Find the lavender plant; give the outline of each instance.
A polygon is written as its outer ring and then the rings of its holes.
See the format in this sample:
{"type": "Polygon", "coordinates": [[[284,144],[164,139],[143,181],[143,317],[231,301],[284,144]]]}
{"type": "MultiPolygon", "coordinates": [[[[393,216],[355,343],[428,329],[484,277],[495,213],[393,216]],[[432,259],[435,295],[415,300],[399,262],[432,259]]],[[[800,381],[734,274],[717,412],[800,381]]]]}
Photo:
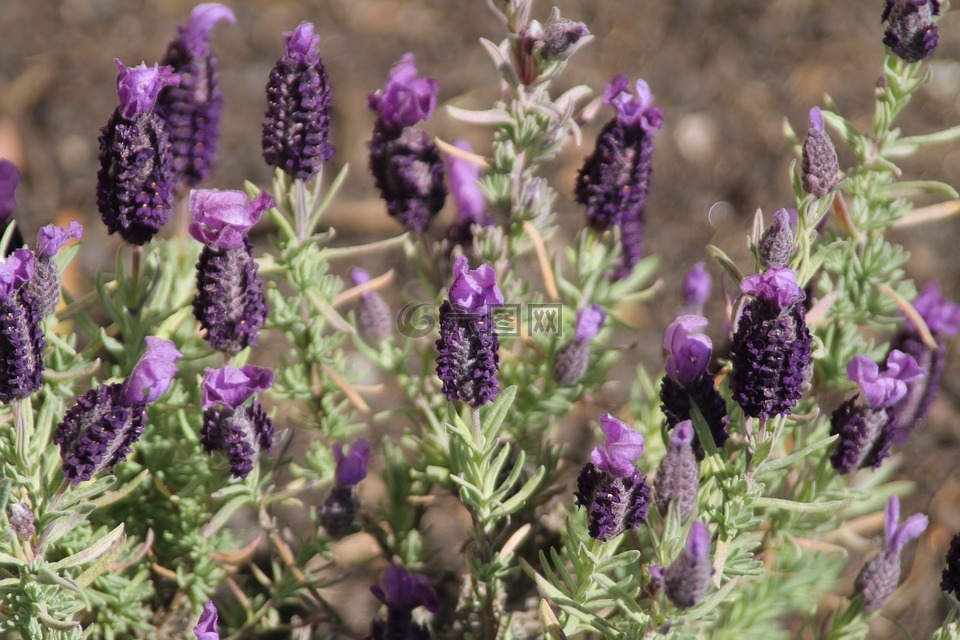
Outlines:
{"type": "MultiPolygon", "coordinates": [[[[554,81],[591,37],[588,27],[553,12],[540,24],[529,0],[489,0],[506,37],[481,41],[499,75],[502,97],[486,111],[438,110],[442,88],[405,53],[370,98],[369,171],[399,235],[356,246],[337,246],[324,217],[347,173],[346,165],[326,185],[323,165],[337,162],[330,141],[333,95],[313,23],[283,34],[284,51],[266,80],[262,157],[276,171],[268,188],[192,189],[212,175],[223,99],[210,30],[235,15],[223,4],[199,4],[157,66],[119,67],[119,105],[102,131],[96,197],[102,222],[123,239],[113,272],[97,272],[92,293],[75,298],[61,289],[60,276],[76,253],[81,226],[43,227],[32,250],[16,234],[16,168],[0,162],[0,369],[0,605],[0,629],[11,638],[223,637],[510,638],[619,637],[724,638],[785,637],[798,626],[832,639],[864,637],[901,579],[901,553],[929,524],[922,513],[901,519],[899,498],[910,487],[896,480],[892,452],[922,422],[938,390],[948,341],[960,330],[960,308],[931,284],[919,294],[903,268],[909,255],[886,234],[893,223],[919,215],[901,194],[910,187],[959,198],[949,184],[904,181],[895,160],[960,137],[960,128],[905,138],[893,122],[927,78],[945,2],[887,0],[886,52],[871,131],[860,132],[827,100],[811,110],[804,140],[785,127],[799,158],[790,169],[796,209],[778,209],[767,227],[759,215],[750,242],[755,264],[738,266],[720,246],[708,251],[736,286],[725,319],[702,316],[714,288],[702,263],[684,277],[682,313],[664,329],[663,362],[618,363],[617,337],[630,333],[621,304],[649,300],[658,260],[645,254],[644,228],[657,131],[671,115],[655,105],[649,84],[617,74],[594,103],[581,85],[554,97],[554,81]],[[551,185],[546,169],[601,105],[613,111],[571,185],[551,185]],[[489,150],[430,137],[428,119],[444,115],[464,125],[492,129],[489,150]],[[384,374],[395,395],[390,411],[374,417],[354,359],[359,355],[384,374]],[[414,280],[393,297],[385,289],[393,274],[372,275],[371,254],[406,257],[414,280]],[[431,535],[430,522],[460,514],[465,524],[452,567],[431,535]],[[846,546],[880,515],[884,544],[864,562],[848,562],[846,546]],[[557,246],[558,209],[580,204],[586,215],[571,246],[557,246]],[[608,378],[635,369],[631,395],[601,407],[608,378]],[[187,235],[162,231],[178,205],[192,216],[187,235]],[[369,600],[362,625],[346,620],[345,598],[369,600]],[[366,540],[363,559],[345,563],[339,544],[366,540]],[[581,442],[606,437],[586,455],[565,441],[572,426],[581,442]],[[458,215],[449,229],[438,229],[448,193],[458,215]],[[834,140],[849,146],[855,163],[841,170],[834,140]],[[378,471],[384,492],[374,501],[362,486],[378,471]],[[704,332],[711,323],[730,326],[718,347],[704,332]],[[271,223],[269,243],[251,237],[262,216],[271,223]],[[403,433],[377,428],[394,416],[403,433]]],[[[941,586],[953,608],[935,638],[957,637],[960,537],[946,551],[941,586]]]]}

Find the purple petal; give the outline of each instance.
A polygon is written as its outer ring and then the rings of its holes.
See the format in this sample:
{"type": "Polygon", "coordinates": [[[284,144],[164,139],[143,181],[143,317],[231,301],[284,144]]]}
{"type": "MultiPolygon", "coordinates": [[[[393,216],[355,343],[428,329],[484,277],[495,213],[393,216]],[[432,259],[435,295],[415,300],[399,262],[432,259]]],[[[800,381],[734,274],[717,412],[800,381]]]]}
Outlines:
{"type": "Polygon", "coordinates": [[[64,247],[71,238],[80,239],[83,234],[83,229],[80,223],[72,220],[66,228],[53,225],[48,225],[43,227],[39,230],[36,249],[36,257],[40,259],[51,259],[64,247]]]}
{"type": "Polygon", "coordinates": [[[684,305],[697,309],[700,309],[708,301],[712,287],[712,279],[703,262],[698,262],[688,271],[684,278],[682,288],[683,293],[684,305]]]}
{"type": "Polygon", "coordinates": [[[685,385],[695,380],[707,369],[712,353],[712,342],[709,337],[704,334],[694,332],[705,327],[708,319],[700,316],[684,315],[679,317],[670,324],[666,330],[663,345],[668,354],[665,364],[665,370],[668,376],[680,383],[685,385]]]}
{"type": "Polygon", "coordinates": [[[709,553],[710,543],[710,537],[706,525],[699,521],[692,522],[692,524],[689,532],[685,550],[686,555],[691,558],[696,559],[703,558],[709,553]]]}
{"type": "Polygon", "coordinates": [[[884,373],[885,376],[905,382],[911,382],[925,376],[925,372],[918,364],[914,357],[899,350],[895,349],[888,355],[887,362],[887,369],[884,373]]]}
{"type": "Polygon", "coordinates": [[[319,63],[320,59],[318,48],[321,38],[314,33],[314,24],[303,20],[293,32],[284,32],[283,37],[287,53],[304,65],[313,66],[319,63]]]}
{"type": "Polygon", "coordinates": [[[633,472],[633,463],[642,456],[644,449],[644,440],[642,435],[607,412],[600,417],[601,428],[606,436],[605,446],[595,448],[591,454],[591,460],[597,468],[616,476],[626,476],[633,472]]]}
{"type": "Polygon", "coordinates": [[[581,342],[588,341],[595,337],[600,330],[605,320],[606,314],[604,310],[598,305],[594,304],[578,311],[576,328],[574,340],[581,342]]]}
{"type": "MultiPolygon", "coordinates": [[[[469,161],[454,155],[446,155],[445,160],[450,186],[450,191],[456,205],[459,222],[466,224],[479,224],[485,227],[493,223],[487,212],[487,205],[485,196],[477,183],[482,168],[469,161]]],[[[465,140],[457,139],[453,144],[458,148],[472,153],[473,149],[465,140]]]]}
{"type": "Polygon", "coordinates": [[[333,448],[333,453],[336,464],[335,476],[337,485],[341,487],[355,486],[367,476],[367,469],[371,453],[371,447],[368,441],[361,438],[352,444],[348,453],[344,456],[342,444],[336,443],[333,448]]]}
{"type": "Polygon", "coordinates": [[[413,53],[406,53],[390,71],[386,85],[383,90],[368,95],[368,104],[378,112],[383,121],[395,128],[404,128],[429,119],[436,106],[439,83],[431,77],[418,78],[413,53]]]}
{"type": "Polygon", "coordinates": [[[0,221],[4,220],[10,216],[16,210],[17,204],[15,197],[15,192],[20,180],[20,173],[16,166],[8,160],[2,159],[0,162],[0,221]]]}
{"type": "Polygon", "coordinates": [[[209,39],[212,28],[220,21],[225,21],[231,24],[236,24],[235,14],[225,5],[218,3],[203,3],[198,5],[192,10],[188,25],[182,28],[182,38],[194,57],[203,56],[205,46],[209,39]]]}
{"type": "Polygon", "coordinates": [[[928,525],[929,521],[927,516],[922,514],[916,514],[907,518],[904,524],[898,527],[891,543],[890,551],[898,555],[905,544],[911,540],[916,539],[924,532],[928,525]]]}
{"type": "Polygon", "coordinates": [[[694,428],[691,420],[685,420],[678,423],[671,431],[671,445],[678,447],[692,443],[694,435],[694,428]]]}
{"type": "Polygon", "coordinates": [[[745,293],[763,301],[780,309],[790,308],[805,299],[806,295],[801,288],[797,285],[795,273],[787,267],[774,267],[761,274],[755,274],[744,278],[740,285],[741,290],[745,293]]]}
{"type": "Polygon", "coordinates": [[[177,373],[176,361],[184,356],[172,342],[154,337],[149,335],[146,339],[147,347],[145,352],[123,385],[120,401],[128,406],[139,404],[152,403],[167,391],[177,373]]]}
{"type": "Polygon", "coordinates": [[[604,88],[603,99],[604,103],[614,107],[617,111],[617,119],[621,125],[631,127],[638,127],[647,132],[657,131],[662,123],[662,113],[660,109],[652,106],[653,95],[645,81],[639,78],[635,84],[636,96],[632,95],[629,90],[629,82],[625,76],[618,75],[604,88]]]}
{"type": "Polygon", "coordinates": [[[207,601],[197,624],[193,630],[197,640],[221,640],[217,630],[218,612],[212,601],[207,601]]]}
{"type": "Polygon", "coordinates": [[[382,578],[383,588],[376,585],[371,587],[371,591],[378,600],[392,609],[404,612],[409,612],[419,606],[425,606],[432,612],[436,612],[439,608],[439,601],[434,590],[423,575],[409,573],[402,565],[394,564],[385,570],[382,578]]]}
{"type": "Polygon", "coordinates": [[[243,404],[255,393],[266,391],[273,383],[274,375],[271,369],[252,365],[246,365],[239,369],[228,365],[220,369],[207,368],[201,385],[202,397],[202,405],[204,409],[219,405],[235,409],[243,404]]]}
{"type": "Polygon", "coordinates": [[[256,197],[248,203],[246,193],[238,190],[215,190],[195,189],[190,192],[189,209],[194,220],[187,229],[192,237],[215,250],[238,249],[244,247],[244,237],[257,222],[265,211],[275,206],[275,200],[263,190],[256,197]]]}
{"type": "Polygon", "coordinates": [[[176,86],[180,84],[180,79],[169,66],[161,67],[155,63],[151,68],[142,63],[136,67],[127,67],[118,59],[114,59],[118,69],[117,85],[121,112],[126,119],[132,119],[152,110],[160,90],[167,86],[176,86]]]}
{"type": "Polygon", "coordinates": [[[818,133],[822,133],[824,129],[824,123],[821,111],[820,111],[819,107],[813,107],[809,113],[809,117],[810,129],[818,133]]]}
{"type": "Polygon", "coordinates": [[[900,506],[897,496],[891,496],[885,508],[885,531],[886,545],[888,549],[892,549],[895,536],[899,522],[900,506]]]}
{"type": "Polygon", "coordinates": [[[369,273],[364,270],[360,268],[353,268],[350,273],[351,280],[355,286],[358,286],[369,282],[370,278],[369,273]]]}
{"type": "Polygon", "coordinates": [[[35,267],[35,258],[33,253],[26,249],[15,249],[13,254],[4,258],[0,255],[0,300],[6,301],[16,294],[20,287],[32,278],[35,267]]]}
{"type": "Polygon", "coordinates": [[[939,285],[936,281],[932,281],[926,286],[912,303],[914,307],[923,318],[931,332],[945,338],[950,338],[960,332],[960,306],[942,296],[939,285]]]}
{"type": "Polygon", "coordinates": [[[470,270],[468,259],[460,254],[455,260],[453,272],[454,279],[449,289],[449,296],[451,303],[459,307],[463,311],[471,313],[486,313],[488,306],[499,306],[503,304],[504,299],[495,279],[495,272],[488,264],[482,264],[477,270],[470,270]]]}

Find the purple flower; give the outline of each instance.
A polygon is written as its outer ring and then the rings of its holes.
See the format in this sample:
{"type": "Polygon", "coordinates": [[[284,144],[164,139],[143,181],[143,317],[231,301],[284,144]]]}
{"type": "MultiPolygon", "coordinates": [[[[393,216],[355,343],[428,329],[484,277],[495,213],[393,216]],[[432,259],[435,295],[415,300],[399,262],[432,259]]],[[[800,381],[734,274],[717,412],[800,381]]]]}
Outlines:
{"type": "Polygon", "coordinates": [[[672,431],[668,450],[661,463],[655,479],[654,488],[657,507],[661,514],[666,514],[671,502],[675,502],[677,511],[682,519],[686,519],[694,509],[699,488],[699,468],[692,445],[695,434],[692,421],[686,420],[676,425],[672,431]]]}
{"type": "MultiPolygon", "coordinates": [[[[934,281],[928,284],[913,301],[913,306],[922,317],[932,333],[939,338],[948,339],[960,332],[960,305],[943,297],[938,283],[934,281]]],[[[908,320],[909,327],[913,327],[912,322],[908,320]]]]}
{"type": "Polygon", "coordinates": [[[701,315],[704,306],[710,296],[712,285],[712,279],[703,261],[694,264],[686,274],[682,285],[683,307],[686,312],[695,315],[701,315]]]}
{"type": "Polygon", "coordinates": [[[836,151],[833,144],[825,130],[822,115],[819,108],[814,107],[809,112],[810,125],[802,146],[801,171],[801,180],[804,192],[811,194],[817,198],[822,198],[835,188],[839,179],[839,166],[836,151]]]}
{"type": "Polygon", "coordinates": [[[332,89],[318,50],[320,40],[310,22],[301,22],[294,32],[283,33],[287,52],[277,62],[270,75],[266,89],[267,103],[262,130],[262,142],[263,156],[268,165],[281,169],[296,179],[309,180],[319,171],[323,163],[332,159],[335,150],[329,143],[332,103],[332,89]]]}
{"type": "Polygon", "coordinates": [[[652,106],[653,95],[647,83],[642,79],[638,79],[635,84],[636,95],[631,94],[629,90],[629,81],[625,75],[616,75],[613,79],[605,88],[603,94],[603,103],[615,107],[617,114],[617,119],[624,127],[639,128],[647,132],[657,131],[662,125],[662,111],[658,108],[652,106]]]}
{"type": "Polygon", "coordinates": [[[370,443],[362,438],[352,444],[349,452],[345,456],[341,442],[333,445],[333,453],[336,464],[335,483],[319,512],[321,522],[332,538],[340,539],[349,532],[361,506],[354,487],[366,477],[370,454],[370,443]]]}
{"type": "MultiPolygon", "coordinates": [[[[445,163],[450,185],[450,192],[456,206],[458,216],[457,225],[464,227],[469,231],[469,227],[474,224],[486,227],[492,225],[493,221],[487,210],[487,204],[486,199],[477,182],[482,168],[474,163],[452,154],[445,156],[445,163]]],[[[464,139],[456,139],[453,145],[460,149],[472,153],[472,147],[464,139]]]]}
{"type": "Polygon", "coordinates": [[[774,222],[764,230],[757,249],[760,263],[763,268],[768,269],[786,266],[789,262],[795,250],[794,241],[794,231],[791,226],[790,219],[790,212],[786,209],[779,209],[774,214],[774,222]]]}
{"type": "Polygon", "coordinates": [[[378,113],[379,117],[388,128],[396,130],[410,127],[419,122],[428,120],[436,107],[439,83],[431,77],[418,78],[413,53],[407,53],[394,66],[389,73],[387,82],[383,90],[368,94],[368,105],[378,113]]]}
{"type": "Polygon", "coordinates": [[[486,263],[474,270],[469,269],[469,260],[461,255],[456,258],[453,269],[453,281],[449,288],[449,298],[452,304],[460,311],[467,313],[486,313],[490,307],[501,306],[504,302],[503,296],[497,284],[495,271],[486,263]]]}
{"type": "Polygon", "coordinates": [[[954,598],[960,598],[960,533],[957,533],[952,539],[945,560],[945,568],[942,570],[940,588],[947,594],[952,594],[954,598]]]}
{"type": "Polygon", "coordinates": [[[15,196],[15,192],[20,180],[20,173],[16,166],[8,160],[4,159],[0,159],[0,221],[6,220],[16,210],[17,204],[15,196]]]}
{"type": "MultiPolygon", "coordinates": [[[[198,622],[193,631],[197,640],[220,640],[220,636],[217,631],[218,613],[217,609],[212,601],[207,601],[198,622]]],[[[204,6],[199,4],[198,8],[204,6]]]]}
{"type": "Polygon", "coordinates": [[[138,245],[147,243],[168,220],[172,211],[175,178],[168,136],[163,120],[152,110],[158,94],[163,87],[175,85],[180,81],[169,67],[147,67],[143,64],[135,68],[127,68],[117,59],[119,104],[98,139],[100,147],[100,167],[97,178],[97,205],[109,233],[118,233],[125,241],[138,245]]]}
{"type": "Polygon", "coordinates": [[[939,0],[887,0],[882,16],[882,21],[887,21],[889,26],[884,35],[883,43],[891,48],[892,52],[906,62],[917,62],[930,56],[937,46],[939,37],[938,28],[934,23],[932,17],[940,14],[941,4],[939,0]]]}
{"type": "Polygon", "coordinates": [[[663,342],[663,348],[669,353],[665,365],[666,374],[684,386],[691,383],[705,372],[712,355],[712,342],[709,337],[702,333],[694,333],[706,327],[708,323],[707,319],[700,316],[684,315],[673,321],[667,328],[663,342]]]}
{"type": "Polygon", "coordinates": [[[336,464],[336,481],[338,485],[343,487],[354,486],[366,477],[371,449],[370,444],[367,440],[360,438],[352,445],[348,453],[344,455],[342,444],[336,443],[333,448],[333,453],[336,464]]]}
{"type": "Polygon", "coordinates": [[[885,512],[885,546],[883,550],[872,557],[863,567],[855,582],[855,595],[862,594],[865,598],[864,612],[871,612],[881,608],[886,600],[896,588],[900,578],[900,567],[899,556],[903,547],[907,542],[920,536],[928,525],[928,517],[919,513],[910,517],[901,525],[899,521],[900,504],[896,496],[892,496],[889,500],[885,512]]]}
{"type": "Polygon", "coordinates": [[[780,267],[769,269],[763,273],[745,277],[739,286],[743,292],[771,306],[781,310],[789,308],[804,300],[806,296],[802,289],[797,285],[795,273],[787,267],[780,267]]]}
{"type": "Polygon", "coordinates": [[[274,377],[270,369],[251,365],[247,365],[239,369],[229,366],[219,369],[206,369],[202,385],[203,426],[201,432],[201,443],[208,454],[218,449],[228,456],[232,474],[238,478],[245,478],[250,472],[259,453],[272,448],[275,427],[260,402],[255,400],[248,402],[255,393],[263,392],[272,385],[274,377]]]}
{"type": "Polygon", "coordinates": [[[95,387],[77,399],[76,404],[65,415],[55,432],[54,443],[60,445],[64,476],[74,484],[88,480],[104,469],[110,469],[126,459],[126,455],[143,434],[147,418],[146,404],[153,402],[168,389],[177,370],[175,363],[182,355],[171,342],[150,336],[146,338],[147,346],[146,351],[125,382],[95,387]]]}
{"type": "Polygon", "coordinates": [[[422,605],[434,614],[440,610],[440,603],[434,590],[424,576],[408,572],[402,565],[393,564],[383,573],[383,587],[375,585],[370,588],[372,594],[389,609],[384,620],[377,619],[372,622],[370,633],[367,637],[373,640],[387,640],[400,639],[425,640],[430,637],[427,627],[413,621],[412,611],[422,605]]]}
{"type": "Polygon", "coordinates": [[[712,565],[709,554],[710,548],[710,538],[706,525],[696,520],[691,526],[685,547],[682,553],[664,573],[663,582],[664,591],[668,598],[677,608],[687,609],[698,603],[708,590],[712,573],[712,565]]]}
{"type": "Polygon", "coordinates": [[[223,96],[218,79],[218,61],[209,42],[211,30],[219,21],[235,24],[236,19],[230,8],[218,3],[204,3],[194,7],[187,25],[178,28],[178,35],[169,45],[160,64],[170,66],[180,78],[180,85],[164,88],[157,98],[157,112],[164,120],[170,140],[173,159],[173,168],[179,182],[193,187],[203,181],[213,169],[218,144],[223,96]]]}
{"type": "Polygon", "coordinates": [[[145,337],[146,345],[146,350],[123,385],[121,401],[128,405],[152,403],[167,391],[177,373],[178,368],[176,363],[183,355],[172,342],[151,336],[145,337]]]}
{"type": "Polygon", "coordinates": [[[276,206],[274,199],[263,190],[252,200],[248,200],[245,192],[237,190],[201,190],[195,189],[190,192],[189,207],[194,220],[189,227],[190,235],[217,252],[227,249],[241,249],[244,245],[244,238],[249,231],[259,220],[264,211],[276,206]]]}
{"type": "Polygon", "coordinates": [[[83,231],[81,224],[73,220],[66,229],[53,225],[48,225],[41,228],[38,234],[36,252],[36,267],[34,275],[29,281],[26,288],[27,294],[35,299],[39,308],[42,317],[48,317],[54,313],[60,301],[62,292],[61,274],[58,265],[53,259],[63,246],[72,238],[78,239],[82,237],[83,231]]]}
{"type": "Polygon", "coordinates": [[[886,369],[881,373],[877,364],[865,355],[854,356],[847,364],[847,372],[850,380],[859,384],[863,394],[872,409],[883,409],[894,405],[907,393],[907,382],[912,382],[925,375],[914,358],[898,350],[894,350],[888,356],[886,369]]]}
{"type": "Polygon", "coordinates": [[[37,244],[35,252],[35,255],[38,260],[51,259],[68,243],[70,239],[81,239],[83,234],[83,229],[80,223],[72,220],[66,228],[53,225],[47,225],[41,228],[38,234],[37,244]]]}
{"type": "Polygon", "coordinates": [[[0,257],[0,403],[9,404],[14,400],[25,398],[42,385],[44,368],[43,355],[45,340],[41,325],[43,317],[38,302],[27,290],[34,277],[37,261],[28,249],[16,249],[6,258],[0,257]]]}
{"type": "Polygon", "coordinates": [[[634,470],[633,463],[642,456],[644,449],[644,440],[642,435],[607,412],[600,417],[601,428],[606,436],[605,445],[593,448],[590,458],[595,467],[616,477],[622,477],[630,475],[634,470]]]}

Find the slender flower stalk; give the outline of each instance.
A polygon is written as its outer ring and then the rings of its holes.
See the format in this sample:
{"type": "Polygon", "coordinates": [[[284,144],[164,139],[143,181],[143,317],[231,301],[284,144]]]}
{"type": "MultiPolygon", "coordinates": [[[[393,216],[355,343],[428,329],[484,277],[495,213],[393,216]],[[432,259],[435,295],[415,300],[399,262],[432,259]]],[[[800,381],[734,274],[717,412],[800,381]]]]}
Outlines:
{"type": "Polygon", "coordinates": [[[219,85],[217,58],[210,44],[210,33],[216,24],[222,21],[234,24],[236,19],[232,11],[221,3],[203,3],[194,7],[187,25],[178,27],[178,35],[169,45],[160,64],[170,67],[181,79],[178,85],[165,87],[158,96],[156,110],[165,123],[172,151],[172,166],[178,183],[188,186],[196,186],[209,176],[214,167],[219,139],[223,94],[219,85]]]}
{"type": "Polygon", "coordinates": [[[153,107],[162,88],[179,84],[179,79],[170,67],[152,66],[127,67],[115,60],[119,73],[117,83],[120,103],[99,136],[100,168],[97,179],[97,204],[103,221],[111,234],[117,233],[130,244],[143,245],[150,240],[171,217],[176,177],[173,170],[172,153],[165,124],[153,107]]]}

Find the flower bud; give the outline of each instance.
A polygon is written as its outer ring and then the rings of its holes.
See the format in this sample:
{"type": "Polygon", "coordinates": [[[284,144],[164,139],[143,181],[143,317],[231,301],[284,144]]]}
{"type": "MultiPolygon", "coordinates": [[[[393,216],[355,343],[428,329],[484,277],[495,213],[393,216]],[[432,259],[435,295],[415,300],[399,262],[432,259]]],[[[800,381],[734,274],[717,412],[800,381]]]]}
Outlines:
{"type": "MultiPolygon", "coordinates": [[[[380,295],[375,291],[362,293],[357,310],[357,324],[362,336],[369,341],[378,342],[388,337],[392,333],[394,322],[390,308],[380,295]]],[[[370,280],[369,275],[363,269],[355,268],[350,271],[354,285],[360,285],[370,280]]]]}
{"type": "Polygon", "coordinates": [[[774,222],[764,230],[759,242],[758,253],[761,266],[765,269],[776,267],[787,266],[795,251],[794,238],[794,231],[791,227],[789,212],[785,209],[780,209],[774,213],[774,222]]]}
{"type": "Polygon", "coordinates": [[[681,520],[685,520],[693,511],[699,489],[699,467],[691,445],[695,434],[691,420],[680,422],[671,432],[670,444],[655,478],[654,488],[657,507],[661,514],[666,514],[671,502],[675,502],[681,520]]]}
{"type": "Polygon", "coordinates": [[[837,185],[839,178],[839,166],[835,148],[824,128],[823,118],[819,108],[815,107],[810,110],[810,125],[802,146],[801,171],[801,180],[804,191],[813,195],[817,198],[823,198],[837,185]]]}
{"type": "Polygon", "coordinates": [[[710,538],[706,525],[696,520],[691,526],[686,545],[680,556],[666,569],[663,579],[663,589],[668,599],[679,609],[688,609],[698,603],[708,590],[712,573],[712,563],[709,555],[710,547],[710,538]]]}
{"type": "Polygon", "coordinates": [[[53,314],[60,302],[62,291],[61,274],[58,266],[54,259],[56,255],[65,244],[72,238],[81,238],[83,231],[81,224],[73,220],[66,229],[50,224],[40,229],[38,235],[36,251],[36,269],[34,275],[26,285],[25,289],[26,293],[35,299],[39,307],[41,315],[45,318],[53,314]]]}
{"type": "Polygon", "coordinates": [[[854,589],[855,595],[862,594],[865,598],[864,612],[868,613],[880,609],[896,588],[900,578],[900,565],[899,556],[903,547],[907,542],[920,536],[927,526],[929,520],[925,515],[917,514],[910,517],[900,526],[899,521],[899,500],[894,496],[889,499],[885,512],[885,545],[883,550],[873,556],[864,566],[856,579],[854,589]]]}
{"type": "Polygon", "coordinates": [[[590,352],[590,341],[599,331],[605,319],[606,314],[597,304],[578,311],[576,331],[573,339],[559,348],[554,356],[554,361],[552,371],[553,377],[556,383],[563,386],[570,386],[577,383],[583,377],[588,367],[590,352]]]}

